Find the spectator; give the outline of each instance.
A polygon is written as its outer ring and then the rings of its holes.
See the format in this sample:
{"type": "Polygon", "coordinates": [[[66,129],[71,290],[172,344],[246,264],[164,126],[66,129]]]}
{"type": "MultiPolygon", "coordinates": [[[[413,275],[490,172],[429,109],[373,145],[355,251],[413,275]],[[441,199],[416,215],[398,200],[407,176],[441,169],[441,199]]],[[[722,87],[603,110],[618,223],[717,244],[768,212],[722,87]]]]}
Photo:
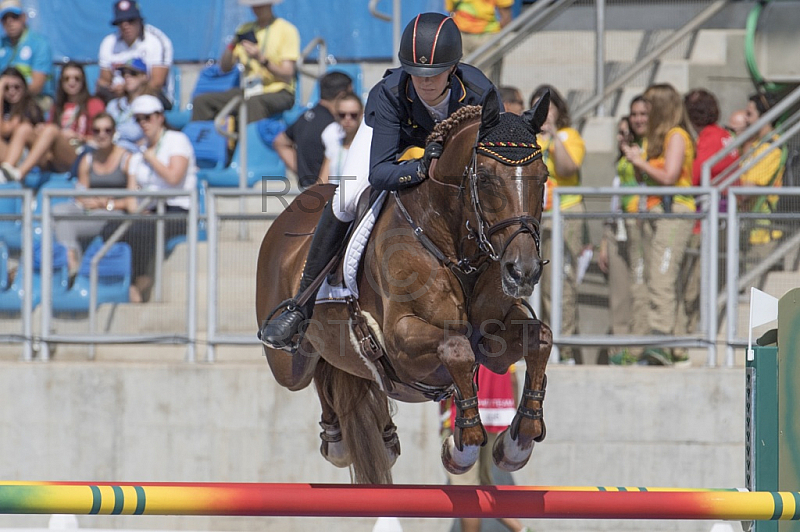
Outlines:
{"type": "Polygon", "coordinates": [[[738,136],[747,128],[747,113],[746,109],[740,109],[732,112],[725,127],[726,130],[730,132],[732,136],[738,136]]]}
{"type": "MultiPolygon", "coordinates": [[[[544,210],[549,211],[553,206],[552,189],[559,186],[574,187],[581,185],[580,171],[586,151],[584,142],[578,131],[571,127],[571,119],[567,103],[558,91],[550,85],[541,85],[533,93],[530,99],[530,109],[549,89],[550,93],[549,113],[538,138],[549,173],[544,210]]],[[[577,297],[578,275],[578,260],[586,248],[584,219],[564,219],[563,227],[564,249],[564,271],[554,273],[551,268],[544,268],[542,278],[543,313],[547,322],[551,313],[551,295],[552,283],[563,279],[561,335],[570,336],[578,333],[577,297]]],[[[585,213],[582,195],[560,195],[560,210],[565,213],[585,213]]],[[[552,255],[552,228],[550,219],[543,223],[542,246],[542,255],[548,257],[552,255]]],[[[560,353],[562,361],[569,363],[581,363],[581,355],[578,349],[565,346],[560,353]]]]}
{"type": "MultiPolygon", "coordinates": [[[[785,151],[772,145],[778,138],[774,131],[774,122],[766,122],[750,140],[752,148],[744,155],[741,165],[745,166],[766,152],[765,156],[752,167],[741,175],[739,185],[749,187],[782,187],[783,176],[785,167],[785,151]]],[[[775,210],[779,196],[775,195],[742,197],[739,209],[746,212],[761,213],[769,213],[775,210]]],[[[746,109],[747,128],[753,125],[774,105],[762,92],[750,95],[746,109]]],[[[769,220],[756,220],[756,227],[750,231],[749,241],[750,245],[760,245],[767,244],[782,236],[782,232],[776,229],[770,228],[769,220]]]]}
{"type": "MultiPolygon", "coordinates": [[[[650,86],[643,97],[650,103],[645,151],[634,145],[622,148],[626,157],[635,168],[637,180],[649,187],[691,187],[694,146],[688,131],[686,114],[680,94],[669,83],[650,86]]],[[[643,220],[643,236],[646,243],[645,254],[645,280],[650,293],[648,319],[651,335],[675,336],[678,326],[677,318],[679,286],[678,279],[686,248],[692,233],[693,220],[681,219],[654,218],[643,220]]],[[[695,213],[695,201],[691,195],[662,196],[655,191],[644,200],[647,212],[656,214],[673,213],[695,213]]],[[[645,350],[643,357],[650,363],[661,365],[689,366],[690,362],[687,354],[681,351],[667,352],[659,347],[645,350]]]]}
{"type": "Polygon", "coordinates": [[[132,102],[139,96],[153,93],[148,86],[148,78],[146,66],[140,58],[134,58],[119,67],[118,71],[124,80],[123,95],[108,102],[106,109],[116,122],[116,135],[115,142],[129,151],[137,152],[140,144],[143,142],[144,136],[142,129],[134,118],[131,108],[132,102]]]}
{"type": "Polygon", "coordinates": [[[48,81],[52,80],[52,53],[49,43],[45,37],[29,29],[27,25],[27,17],[22,8],[20,0],[1,0],[0,5],[0,18],[5,34],[0,41],[0,70],[4,70],[9,67],[15,67],[24,75],[30,94],[34,96],[44,111],[48,110],[52,100],[52,88],[48,81]]]}
{"type": "MultiPolygon", "coordinates": [[[[296,63],[300,54],[299,34],[297,28],[287,21],[274,15],[272,6],[282,0],[239,0],[239,4],[251,6],[256,20],[237,27],[235,39],[226,47],[219,64],[222,72],[228,72],[238,63],[244,64],[245,89],[244,93],[247,109],[247,121],[251,122],[275,115],[291,108],[294,104],[296,63]]],[[[235,88],[227,91],[201,94],[194,100],[192,120],[213,120],[218,112],[232,99],[243,94],[241,89],[235,88]]]]}
{"type": "Polygon", "coordinates": [[[149,24],[145,24],[141,14],[138,2],[131,0],[118,0],[114,5],[114,17],[111,24],[118,27],[118,31],[107,35],[101,43],[98,54],[98,61],[101,71],[97,83],[96,94],[106,102],[124,95],[124,80],[120,74],[115,75],[117,69],[131,59],[138,58],[146,65],[149,76],[148,86],[159,98],[167,111],[172,108],[174,100],[174,84],[169,72],[173,63],[173,46],[171,40],[159,29],[149,24]]]}
{"type": "MultiPolygon", "coordinates": [[[[515,399],[516,386],[513,379],[514,366],[505,374],[494,373],[481,366],[476,377],[478,406],[486,432],[487,440],[480,449],[477,462],[470,470],[461,475],[447,474],[451,485],[468,486],[489,486],[494,485],[492,450],[499,434],[509,426],[516,412],[515,399]]],[[[456,410],[452,397],[440,403],[442,423],[442,434],[446,439],[452,432],[456,415],[456,410]]],[[[481,532],[481,518],[460,518],[460,532],[481,532]]],[[[531,532],[529,528],[523,526],[516,518],[499,518],[500,523],[511,532],[531,532]]]]}
{"type": "Polygon", "coordinates": [[[20,181],[36,166],[57,172],[65,172],[69,170],[91,136],[91,122],[95,115],[104,110],[103,102],[99,99],[91,96],[87,87],[83,67],[76,62],[69,62],[62,69],[55,101],[51,111],[50,121],[46,124],[36,125],[25,123],[19,125],[14,132],[8,150],[0,167],[6,179],[20,181]],[[19,163],[25,147],[30,148],[27,156],[19,163]]]}
{"type": "Polygon", "coordinates": [[[463,51],[464,56],[468,56],[489,40],[492,36],[512,21],[512,12],[513,0],[445,0],[445,10],[450,12],[462,35],[463,51]]]}
{"type": "MultiPolygon", "coordinates": [[[[702,167],[706,161],[733,141],[731,134],[719,125],[719,109],[716,97],[705,89],[695,89],[685,95],[684,103],[689,121],[697,134],[696,141],[696,154],[692,169],[692,185],[698,186],[702,185],[702,167]]],[[[681,318],[685,324],[680,330],[688,333],[693,331],[699,319],[700,307],[700,287],[701,265],[699,260],[701,239],[701,220],[696,220],[693,232],[687,248],[679,283],[683,290],[683,312],[681,318]]],[[[738,152],[734,150],[711,168],[710,183],[714,184],[717,177],[738,161],[738,152]]],[[[701,213],[702,209],[699,204],[696,209],[701,213]]]]}
{"type": "MultiPolygon", "coordinates": [[[[622,261],[629,284],[628,288],[618,287],[622,292],[609,296],[617,302],[612,301],[612,313],[615,306],[626,305],[630,310],[630,321],[627,326],[621,323],[616,315],[613,318],[612,330],[616,335],[618,331],[627,330],[628,335],[643,336],[649,334],[650,328],[648,320],[649,294],[644,277],[645,243],[643,235],[643,221],[635,218],[626,218],[623,228],[615,228],[613,241],[609,239],[608,246],[609,276],[615,275],[611,263],[615,246],[619,254],[618,260],[622,261]]],[[[618,130],[623,133],[618,135],[618,145],[620,153],[616,168],[620,186],[640,186],[633,166],[624,155],[624,149],[629,146],[642,146],[647,131],[649,110],[649,105],[642,95],[637,95],[630,101],[628,121],[630,136],[624,135],[623,126],[618,130]]],[[[630,346],[610,355],[609,363],[625,365],[640,363],[643,348],[630,346]]],[[[640,195],[626,195],[620,197],[620,209],[626,213],[633,214],[646,210],[640,203],[640,195]]],[[[611,292],[618,292],[613,287],[611,292]]]]}
{"type": "Polygon", "coordinates": [[[319,79],[319,101],[315,106],[304,113],[284,132],[280,133],[273,142],[273,147],[284,162],[287,168],[297,175],[300,186],[305,188],[314,184],[320,175],[325,155],[325,148],[321,137],[324,130],[331,124],[335,124],[335,99],[341,95],[352,90],[352,80],[348,75],[341,72],[329,72],[319,79]]]}
{"type": "MultiPolygon", "coordinates": [[[[82,190],[93,188],[104,189],[136,189],[136,181],[129,170],[131,154],[122,147],[114,143],[115,121],[108,113],[101,112],[92,119],[92,131],[96,149],[82,158],[78,166],[77,189],[82,190]]],[[[132,212],[135,208],[135,198],[83,197],[76,197],[74,201],[58,203],[53,208],[54,215],[87,215],[80,219],[62,220],[55,224],[55,238],[68,249],[69,272],[75,274],[80,266],[83,249],[82,243],[100,234],[106,222],[104,217],[110,213],[132,212]]]]}
{"type": "Polygon", "coordinates": [[[350,91],[338,97],[335,104],[335,109],[337,121],[327,127],[322,134],[322,141],[325,147],[325,156],[319,176],[321,182],[328,182],[339,183],[340,177],[344,175],[344,164],[353,141],[363,118],[363,105],[360,98],[350,91]]]}
{"type": "MultiPolygon", "coordinates": [[[[197,183],[197,169],[194,152],[189,138],[181,132],[168,129],[164,116],[164,108],[160,99],[151,95],[143,95],[132,101],[131,110],[144,131],[145,143],[140,154],[134,156],[130,164],[130,170],[141,188],[154,191],[171,190],[180,192],[193,190],[197,183]]],[[[144,217],[132,223],[123,238],[132,248],[132,283],[130,297],[130,302],[141,302],[146,300],[153,281],[151,271],[156,235],[156,223],[144,217]]],[[[168,214],[181,214],[185,216],[164,221],[164,235],[165,241],[174,236],[185,234],[187,222],[186,215],[190,207],[190,199],[187,195],[166,198],[166,210],[168,214]]],[[[104,239],[108,238],[121,223],[115,221],[107,223],[102,232],[104,239]]],[[[154,207],[147,212],[154,212],[154,207]]]]}
{"type": "Polygon", "coordinates": [[[509,86],[502,86],[498,88],[500,96],[503,102],[505,112],[509,112],[520,115],[524,112],[524,103],[522,95],[518,88],[509,86]]]}
{"type": "MultiPolygon", "coordinates": [[[[24,75],[15,67],[8,67],[0,75],[0,98],[3,106],[0,124],[0,157],[5,158],[9,147],[8,143],[16,130],[29,124],[34,125],[43,121],[43,113],[28,90],[24,75]]],[[[0,171],[0,182],[6,179],[0,171]]]]}
{"type": "MultiPolygon", "coordinates": [[[[692,169],[692,186],[700,186],[702,177],[702,166],[706,161],[731,142],[732,138],[730,133],[718,125],[719,115],[719,109],[716,97],[705,89],[696,89],[689,92],[684,99],[684,103],[689,121],[697,133],[696,146],[696,155],[692,169]]],[[[739,155],[735,152],[731,152],[711,169],[711,182],[727,168],[737,161],[739,155]]]]}

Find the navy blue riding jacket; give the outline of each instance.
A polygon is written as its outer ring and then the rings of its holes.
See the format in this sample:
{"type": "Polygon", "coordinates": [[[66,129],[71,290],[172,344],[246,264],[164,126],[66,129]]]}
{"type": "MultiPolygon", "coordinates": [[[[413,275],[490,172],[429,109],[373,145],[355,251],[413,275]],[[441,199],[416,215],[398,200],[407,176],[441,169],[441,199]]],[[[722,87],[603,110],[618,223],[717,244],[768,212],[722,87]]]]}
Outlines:
{"type": "MultiPolygon", "coordinates": [[[[419,184],[423,179],[419,176],[420,164],[418,159],[400,162],[398,158],[409,148],[414,146],[424,148],[427,136],[433,131],[435,124],[434,120],[415,91],[411,78],[402,68],[388,69],[382,80],[370,91],[365,111],[365,123],[373,128],[369,181],[373,188],[380,190],[396,190],[419,184]]],[[[460,64],[451,77],[448,115],[464,106],[481,104],[483,97],[494,85],[479,69],[466,64],[460,64]]]]}

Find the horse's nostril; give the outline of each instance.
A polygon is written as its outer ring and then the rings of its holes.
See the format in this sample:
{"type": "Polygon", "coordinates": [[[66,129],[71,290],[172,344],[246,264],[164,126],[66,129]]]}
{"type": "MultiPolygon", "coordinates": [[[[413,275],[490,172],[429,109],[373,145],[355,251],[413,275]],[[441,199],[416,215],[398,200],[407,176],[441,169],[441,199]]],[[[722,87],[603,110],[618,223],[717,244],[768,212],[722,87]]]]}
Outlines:
{"type": "Polygon", "coordinates": [[[516,267],[514,263],[508,263],[506,266],[509,275],[513,280],[518,281],[523,278],[522,272],[516,267]]]}

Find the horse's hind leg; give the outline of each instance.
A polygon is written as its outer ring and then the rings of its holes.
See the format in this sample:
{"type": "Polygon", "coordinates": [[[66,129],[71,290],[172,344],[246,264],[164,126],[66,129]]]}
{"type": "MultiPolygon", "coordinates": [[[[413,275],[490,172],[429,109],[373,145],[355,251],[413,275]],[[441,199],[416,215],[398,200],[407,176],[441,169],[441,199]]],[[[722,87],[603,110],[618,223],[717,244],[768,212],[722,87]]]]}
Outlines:
{"type": "Polygon", "coordinates": [[[487,435],[479,417],[477,395],[474,383],[475,356],[468,338],[461,336],[455,336],[448,339],[439,346],[438,352],[439,358],[452,377],[456,390],[454,401],[456,405],[456,417],[453,434],[445,440],[442,450],[442,461],[445,468],[453,474],[462,474],[469,470],[478,459],[480,448],[487,440],[487,435]]]}
{"type": "MultiPolygon", "coordinates": [[[[545,368],[552,348],[552,332],[547,325],[536,320],[522,320],[521,327],[517,329],[520,336],[516,344],[522,343],[522,353],[526,362],[525,382],[519,406],[510,426],[499,435],[493,449],[493,458],[498,467],[507,471],[516,471],[527,463],[532,453],[535,442],[540,442],[545,438],[546,430],[543,414],[543,406],[546,384],[545,368]]],[[[521,324],[516,321],[512,323],[521,324]]]]}
{"type": "Polygon", "coordinates": [[[330,368],[325,360],[320,360],[315,371],[314,380],[322,410],[320,425],[323,430],[320,434],[321,441],[320,452],[324,458],[336,467],[344,468],[350,466],[352,462],[349,450],[343,440],[341,429],[338,416],[333,407],[330,373],[330,368]]]}

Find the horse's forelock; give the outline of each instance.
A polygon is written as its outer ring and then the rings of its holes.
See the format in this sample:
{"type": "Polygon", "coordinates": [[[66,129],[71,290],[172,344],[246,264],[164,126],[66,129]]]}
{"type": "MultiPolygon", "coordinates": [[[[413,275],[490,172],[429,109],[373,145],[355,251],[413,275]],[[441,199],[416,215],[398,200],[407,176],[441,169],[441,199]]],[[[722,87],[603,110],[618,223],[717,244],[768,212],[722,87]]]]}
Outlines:
{"type": "Polygon", "coordinates": [[[466,124],[481,118],[481,106],[466,106],[457,110],[446,119],[436,125],[433,131],[426,140],[426,143],[437,142],[442,144],[452,135],[466,124]]]}

